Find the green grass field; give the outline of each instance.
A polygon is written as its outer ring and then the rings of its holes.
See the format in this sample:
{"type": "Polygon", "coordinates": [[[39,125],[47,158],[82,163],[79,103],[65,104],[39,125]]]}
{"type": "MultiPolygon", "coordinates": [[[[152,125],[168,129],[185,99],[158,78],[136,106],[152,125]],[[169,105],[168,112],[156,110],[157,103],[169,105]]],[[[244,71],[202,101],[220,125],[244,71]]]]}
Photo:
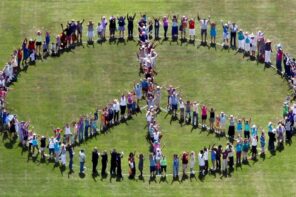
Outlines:
{"type": "MultiPolygon", "coordinates": [[[[207,176],[203,182],[196,180],[171,183],[172,178],[168,176],[168,183],[150,183],[147,176],[144,182],[139,180],[131,181],[126,178],[121,182],[117,182],[113,179],[111,184],[109,179],[91,178],[91,151],[95,145],[100,151],[115,148],[126,153],[122,161],[124,175],[128,173],[127,156],[130,151],[144,152],[145,158],[145,174],[148,174],[148,144],[145,140],[146,131],[144,114],[140,114],[126,124],[113,128],[107,135],[100,135],[81,146],[87,151],[86,177],[82,179],[78,176],[79,166],[78,156],[79,148],[75,148],[74,174],[68,176],[68,171],[62,172],[51,163],[34,162],[27,159],[27,153],[21,153],[21,149],[15,143],[12,147],[7,140],[0,142],[0,196],[208,196],[296,196],[294,158],[295,146],[286,146],[283,152],[277,152],[276,156],[267,155],[266,159],[235,170],[231,177],[220,179],[220,177],[207,176]]],[[[21,73],[18,82],[12,86],[8,98],[8,109],[17,114],[21,120],[30,120],[37,133],[51,135],[52,126],[62,126],[67,122],[77,119],[79,115],[91,112],[98,106],[102,106],[131,88],[134,80],[139,80],[136,56],[137,46],[131,41],[125,45],[111,45],[107,43],[93,47],[77,47],[73,52],[65,53],[59,58],[50,58],[33,66],[25,73],[21,73]]],[[[98,21],[101,16],[120,15],[120,14],[146,12],[149,17],[175,14],[193,16],[198,13],[202,16],[212,15],[213,20],[220,21],[219,19],[236,21],[243,29],[252,32],[263,30],[266,36],[276,43],[280,42],[292,55],[296,48],[293,38],[292,27],[296,26],[294,6],[296,6],[296,1],[233,1],[141,1],[87,1],[36,1],[3,0],[0,4],[0,61],[3,65],[9,58],[11,51],[20,45],[23,38],[32,36],[37,29],[48,30],[54,35],[60,31],[60,23],[73,18],[98,21]]],[[[159,55],[157,61],[158,75],[155,80],[162,86],[170,84],[180,87],[184,99],[197,100],[226,113],[253,118],[254,123],[265,128],[269,120],[276,121],[281,117],[282,102],[290,91],[286,82],[277,75],[273,69],[263,69],[263,65],[243,59],[241,54],[235,55],[235,51],[214,50],[201,47],[168,45],[170,43],[164,43],[156,48],[159,55]]],[[[182,127],[174,121],[170,126],[169,119],[164,112],[157,119],[164,135],[163,142],[166,146],[162,152],[169,158],[168,171],[172,172],[172,155],[184,151],[197,151],[205,145],[207,146],[214,143],[224,145],[226,141],[196,130],[191,133],[191,127],[182,127]]],[[[221,28],[218,26],[218,42],[221,43],[221,28]]],[[[163,92],[162,101],[164,108],[167,94],[163,92]]]]}

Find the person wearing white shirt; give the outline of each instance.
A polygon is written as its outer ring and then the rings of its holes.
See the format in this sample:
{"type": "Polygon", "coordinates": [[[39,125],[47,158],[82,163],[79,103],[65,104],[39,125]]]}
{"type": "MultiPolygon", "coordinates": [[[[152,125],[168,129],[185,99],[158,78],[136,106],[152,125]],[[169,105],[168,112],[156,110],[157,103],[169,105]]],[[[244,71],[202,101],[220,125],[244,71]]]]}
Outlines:
{"type": "Polygon", "coordinates": [[[203,150],[201,150],[198,156],[199,163],[200,173],[200,174],[204,176],[205,174],[205,161],[204,154],[203,150]]]}
{"type": "Polygon", "coordinates": [[[127,100],[125,95],[123,93],[122,96],[120,98],[120,107],[121,115],[120,119],[123,120],[125,117],[125,113],[127,104],[127,100]]]}
{"type": "Polygon", "coordinates": [[[70,139],[72,134],[71,129],[69,124],[67,123],[65,126],[65,133],[66,139],[66,143],[69,143],[67,144],[71,143],[70,139]]]}
{"type": "Polygon", "coordinates": [[[252,159],[255,160],[256,159],[257,151],[257,144],[258,144],[257,140],[257,136],[253,135],[255,136],[252,135],[251,141],[252,147],[252,159]]]}
{"type": "Polygon", "coordinates": [[[119,103],[117,99],[114,99],[113,103],[112,108],[114,112],[114,116],[113,119],[114,117],[114,122],[115,124],[119,122],[119,115],[120,107],[119,103]]]}

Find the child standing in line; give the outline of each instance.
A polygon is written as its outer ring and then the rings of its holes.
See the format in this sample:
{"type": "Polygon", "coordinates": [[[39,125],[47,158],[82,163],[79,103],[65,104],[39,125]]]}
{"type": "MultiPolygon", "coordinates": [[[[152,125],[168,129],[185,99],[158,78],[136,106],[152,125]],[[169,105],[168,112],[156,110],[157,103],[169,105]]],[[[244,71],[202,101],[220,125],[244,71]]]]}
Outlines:
{"type": "Polygon", "coordinates": [[[266,144],[265,139],[265,135],[264,130],[262,130],[260,138],[261,151],[261,155],[265,155],[265,142],[266,144]]]}
{"type": "Polygon", "coordinates": [[[162,177],[166,177],[167,162],[166,158],[163,154],[160,161],[161,169],[161,173],[162,177]]]}
{"type": "Polygon", "coordinates": [[[179,167],[179,159],[177,154],[174,154],[173,159],[173,179],[178,179],[179,175],[178,177],[179,167]]]}
{"type": "Polygon", "coordinates": [[[194,176],[195,172],[194,170],[195,162],[195,152],[193,151],[191,151],[190,156],[190,175],[191,177],[194,176]]]}
{"type": "Polygon", "coordinates": [[[216,23],[215,22],[211,22],[210,27],[210,31],[211,41],[211,45],[215,45],[216,43],[216,34],[217,36],[216,23]]]}

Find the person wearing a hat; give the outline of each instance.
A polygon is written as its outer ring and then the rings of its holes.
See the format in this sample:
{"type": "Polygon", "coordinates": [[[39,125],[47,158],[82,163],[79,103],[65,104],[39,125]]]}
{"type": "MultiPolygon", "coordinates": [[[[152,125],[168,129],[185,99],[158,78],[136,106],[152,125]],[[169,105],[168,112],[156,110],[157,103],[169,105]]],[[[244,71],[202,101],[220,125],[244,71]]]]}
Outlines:
{"type": "Polygon", "coordinates": [[[81,149],[79,153],[80,168],[80,174],[84,174],[84,165],[86,160],[86,156],[84,150],[85,149],[81,149]]]}
{"type": "Polygon", "coordinates": [[[250,54],[250,48],[251,40],[249,36],[249,33],[247,32],[245,32],[245,36],[243,37],[245,37],[244,46],[244,50],[245,54],[243,55],[249,56],[250,54]]]}
{"type": "Polygon", "coordinates": [[[278,44],[277,47],[276,63],[277,70],[279,74],[282,74],[282,66],[283,56],[283,52],[282,48],[280,44],[278,44]]]}
{"type": "Polygon", "coordinates": [[[251,53],[250,52],[250,57],[253,61],[256,57],[257,43],[257,41],[255,35],[252,33],[250,35],[250,47],[251,53]]]}
{"type": "Polygon", "coordinates": [[[223,33],[223,46],[225,47],[229,47],[229,33],[228,29],[229,31],[229,27],[228,23],[223,24],[223,21],[221,21],[222,25],[223,33]]]}
{"type": "Polygon", "coordinates": [[[271,63],[271,53],[272,51],[271,40],[267,39],[264,46],[265,52],[265,57],[264,61],[266,65],[270,65],[271,63]]]}

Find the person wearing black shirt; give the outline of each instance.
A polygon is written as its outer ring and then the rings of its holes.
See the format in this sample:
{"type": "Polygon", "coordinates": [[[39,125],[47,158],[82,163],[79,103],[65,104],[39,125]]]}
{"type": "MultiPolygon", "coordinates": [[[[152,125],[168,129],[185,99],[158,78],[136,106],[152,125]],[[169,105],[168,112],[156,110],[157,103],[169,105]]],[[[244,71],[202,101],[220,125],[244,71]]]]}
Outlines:
{"type": "Polygon", "coordinates": [[[117,173],[117,179],[119,180],[123,179],[122,173],[121,162],[121,158],[123,157],[123,153],[116,153],[116,159],[117,173]]]}
{"type": "Polygon", "coordinates": [[[106,170],[108,160],[108,156],[106,151],[104,151],[101,156],[102,169],[101,170],[101,176],[103,177],[107,175],[106,170]]]}
{"type": "Polygon", "coordinates": [[[97,173],[97,168],[99,156],[99,154],[96,147],[95,147],[92,153],[92,158],[93,170],[92,171],[93,175],[97,174],[98,172],[97,173]]]}
{"type": "Polygon", "coordinates": [[[111,161],[110,172],[110,176],[112,176],[116,174],[116,163],[117,153],[115,149],[114,148],[111,152],[111,161]]]}
{"type": "Polygon", "coordinates": [[[68,147],[69,157],[69,169],[70,173],[73,172],[73,157],[74,155],[73,146],[69,145],[68,147]]]}
{"type": "Polygon", "coordinates": [[[44,153],[46,146],[46,137],[44,136],[42,136],[40,142],[41,158],[44,159],[45,159],[45,154],[44,153]]]}
{"type": "Polygon", "coordinates": [[[270,152],[274,152],[275,150],[275,148],[274,143],[276,139],[275,136],[275,129],[273,129],[273,130],[268,132],[269,140],[268,144],[268,148],[270,152]]]}
{"type": "Polygon", "coordinates": [[[153,18],[154,20],[154,29],[155,39],[159,39],[160,37],[159,38],[159,33],[160,21],[159,23],[160,18],[159,17],[157,18],[153,18]]]}
{"type": "Polygon", "coordinates": [[[109,22],[110,37],[112,39],[116,38],[115,37],[116,25],[116,18],[113,16],[111,16],[109,22]]]}
{"type": "Polygon", "coordinates": [[[128,28],[128,38],[131,39],[133,38],[133,30],[134,24],[133,24],[136,14],[132,15],[134,16],[129,16],[127,13],[128,28]]]}

